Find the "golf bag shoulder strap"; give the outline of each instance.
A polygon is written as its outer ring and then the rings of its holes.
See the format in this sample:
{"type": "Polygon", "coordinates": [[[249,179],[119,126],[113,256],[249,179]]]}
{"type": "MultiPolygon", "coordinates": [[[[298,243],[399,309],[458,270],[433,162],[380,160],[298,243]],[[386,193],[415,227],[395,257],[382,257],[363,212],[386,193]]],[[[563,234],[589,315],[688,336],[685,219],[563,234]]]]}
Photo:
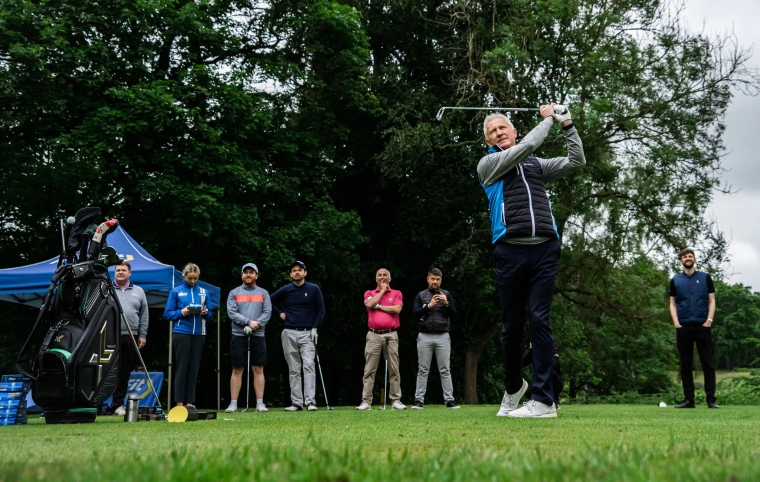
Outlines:
{"type": "MultiPolygon", "coordinates": [[[[16,366],[19,372],[26,376],[36,380],[38,376],[33,373],[33,360],[32,358],[33,340],[42,320],[50,310],[53,297],[54,290],[59,281],[70,268],[65,265],[59,265],[56,270],[51,280],[51,284],[48,289],[30,333],[16,360],[16,366]]],[[[45,337],[46,347],[55,332],[56,327],[51,327],[45,337]]]]}

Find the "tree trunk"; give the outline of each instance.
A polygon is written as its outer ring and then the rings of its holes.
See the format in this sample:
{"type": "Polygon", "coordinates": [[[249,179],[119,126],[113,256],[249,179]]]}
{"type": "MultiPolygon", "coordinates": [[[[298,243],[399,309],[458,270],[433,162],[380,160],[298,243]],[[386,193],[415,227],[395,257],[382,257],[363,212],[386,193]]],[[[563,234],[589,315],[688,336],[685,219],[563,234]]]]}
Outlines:
{"type": "Polygon", "coordinates": [[[478,362],[483,351],[493,338],[499,331],[499,324],[493,323],[483,331],[479,333],[473,342],[466,345],[465,350],[464,373],[464,397],[465,403],[474,405],[478,404],[477,383],[478,362]]]}

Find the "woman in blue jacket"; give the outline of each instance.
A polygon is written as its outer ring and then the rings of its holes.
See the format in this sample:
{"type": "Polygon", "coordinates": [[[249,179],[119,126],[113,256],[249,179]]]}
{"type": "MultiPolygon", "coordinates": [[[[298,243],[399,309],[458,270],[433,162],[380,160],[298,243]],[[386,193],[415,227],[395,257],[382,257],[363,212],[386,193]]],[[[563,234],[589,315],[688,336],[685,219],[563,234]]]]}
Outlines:
{"type": "Polygon", "coordinates": [[[172,340],[175,362],[175,370],[174,397],[177,406],[194,405],[197,378],[199,370],[202,350],[205,342],[206,328],[206,322],[212,319],[212,312],[207,308],[208,294],[205,289],[197,285],[200,274],[200,269],[196,264],[188,263],[183,270],[184,283],[170,291],[163,317],[172,322],[172,340]]]}

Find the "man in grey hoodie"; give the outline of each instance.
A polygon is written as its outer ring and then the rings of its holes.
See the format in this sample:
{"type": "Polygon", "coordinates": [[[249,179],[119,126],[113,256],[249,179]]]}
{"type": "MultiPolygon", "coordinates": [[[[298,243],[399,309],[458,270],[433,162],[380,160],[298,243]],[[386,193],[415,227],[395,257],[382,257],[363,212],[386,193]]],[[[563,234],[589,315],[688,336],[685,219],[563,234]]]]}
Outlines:
{"type": "Polygon", "coordinates": [[[230,354],[233,368],[230,383],[231,401],[229,407],[225,410],[228,414],[236,412],[239,393],[241,388],[244,368],[247,369],[247,354],[249,349],[251,354],[251,367],[253,374],[253,383],[256,394],[256,412],[268,412],[263,400],[265,383],[264,370],[266,355],[265,327],[271,316],[272,308],[269,293],[255,284],[258,278],[258,267],[252,263],[246,263],[242,268],[241,276],[243,284],[230,292],[227,302],[228,314],[232,322],[232,335],[230,349],[230,354]]]}

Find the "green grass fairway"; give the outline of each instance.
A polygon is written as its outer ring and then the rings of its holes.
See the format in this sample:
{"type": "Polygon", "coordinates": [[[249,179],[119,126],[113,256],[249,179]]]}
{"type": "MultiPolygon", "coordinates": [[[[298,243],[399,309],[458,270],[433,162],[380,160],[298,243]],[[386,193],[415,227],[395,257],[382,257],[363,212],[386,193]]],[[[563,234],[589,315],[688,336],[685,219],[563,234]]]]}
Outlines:
{"type": "Polygon", "coordinates": [[[426,406],[424,410],[356,412],[352,407],[340,407],[333,411],[287,413],[277,408],[267,413],[219,414],[219,420],[182,423],[154,422],[125,423],[119,417],[99,417],[95,423],[76,425],[49,425],[34,417],[27,426],[0,427],[3,449],[0,459],[0,480],[163,481],[167,480],[382,481],[399,482],[409,480],[452,481],[508,480],[541,481],[592,480],[625,481],[760,481],[760,406],[725,406],[713,411],[702,405],[692,411],[639,405],[563,405],[557,419],[516,419],[495,417],[497,406],[463,406],[461,410],[447,410],[441,406],[426,406]]]}

